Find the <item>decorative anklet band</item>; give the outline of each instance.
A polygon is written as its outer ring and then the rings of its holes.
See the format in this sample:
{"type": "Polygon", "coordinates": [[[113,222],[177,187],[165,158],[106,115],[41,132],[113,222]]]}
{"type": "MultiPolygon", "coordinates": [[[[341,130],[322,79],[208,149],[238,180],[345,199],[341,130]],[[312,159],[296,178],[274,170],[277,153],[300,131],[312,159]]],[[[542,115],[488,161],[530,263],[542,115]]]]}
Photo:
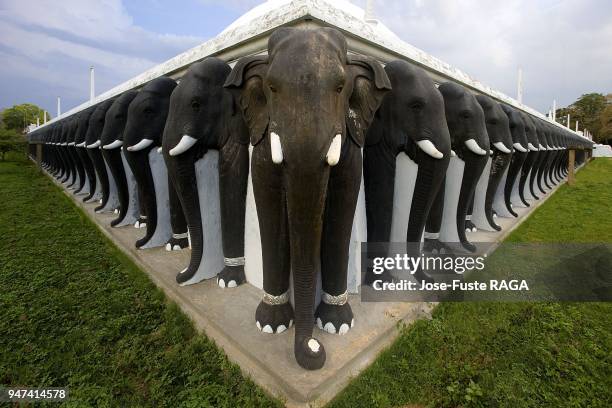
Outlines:
{"type": "Polygon", "coordinates": [[[147,219],[147,216],[143,215],[140,215],[139,218],[145,220],[147,219]]]}
{"type": "Polygon", "coordinates": [[[188,237],[188,233],[186,232],[184,233],[174,234],[173,232],[172,237],[172,238],[177,239],[184,239],[188,237]]]}
{"type": "Polygon", "coordinates": [[[235,258],[224,258],[224,264],[227,266],[240,266],[245,264],[245,257],[237,257],[235,258]]]}
{"type": "Polygon", "coordinates": [[[288,291],[278,296],[275,296],[265,292],[264,291],[263,302],[269,305],[281,305],[289,302],[289,291],[288,291]]]}
{"type": "Polygon", "coordinates": [[[348,299],[348,292],[346,291],[343,293],[337,296],[331,295],[323,291],[322,290],[322,294],[321,299],[323,303],[330,305],[341,306],[347,303],[348,299]]]}
{"type": "Polygon", "coordinates": [[[425,231],[424,234],[424,238],[427,239],[439,239],[440,233],[438,232],[429,232],[425,231]]]}

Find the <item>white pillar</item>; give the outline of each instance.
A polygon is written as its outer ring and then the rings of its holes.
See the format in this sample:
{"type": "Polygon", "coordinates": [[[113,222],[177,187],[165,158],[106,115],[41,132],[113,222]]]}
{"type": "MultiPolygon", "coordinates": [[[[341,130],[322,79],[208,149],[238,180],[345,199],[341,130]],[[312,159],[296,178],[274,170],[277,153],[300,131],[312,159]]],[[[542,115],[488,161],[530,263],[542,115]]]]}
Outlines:
{"type": "Polygon", "coordinates": [[[36,126],[39,127],[40,125],[40,119],[37,115],[36,122],[36,126]]]}
{"type": "Polygon", "coordinates": [[[567,114],[567,126],[565,127],[570,128],[570,114],[567,114]]]}
{"type": "Polygon", "coordinates": [[[58,95],[57,100],[57,117],[59,118],[61,115],[61,99],[58,95]]]}
{"type": "Polygon", "coordinates": [[[556,100],[553,100],[552,117],[553,121],[556,121],[556,100]]]}
{"type": "Polygon", "coordinates": [[[46,124],[47,120],[47,113],[45,109],[44,114],[43,123],[46,124]]]}
{"type": "Polygon", "coordinates": [[[517,98],[518,102],[522,104],[523,100],[523,77],[522,68],[519,67],[518,72],[517,91],[517,98]]]}
{"type": "Polygon", "coordinates": [[[377,21],[375,17],[374,8],[374,0],[367,0],[366,3],[366,8],[364,18],[365,21],[369,23],[376,23],[377,21]]]}
{"type": "Polygon", "coordinates": [[[578,128],[579,122],[580,121],[576,121],[576,127],[575,131],[578,132],[579,126],[578,128]]]}
{"type": "Polygon", "coordinates": [[[90,68],[90,101],[93,101],[95,97],[95,92],[94,73],[94,68],[92,65],[90,68]]]}

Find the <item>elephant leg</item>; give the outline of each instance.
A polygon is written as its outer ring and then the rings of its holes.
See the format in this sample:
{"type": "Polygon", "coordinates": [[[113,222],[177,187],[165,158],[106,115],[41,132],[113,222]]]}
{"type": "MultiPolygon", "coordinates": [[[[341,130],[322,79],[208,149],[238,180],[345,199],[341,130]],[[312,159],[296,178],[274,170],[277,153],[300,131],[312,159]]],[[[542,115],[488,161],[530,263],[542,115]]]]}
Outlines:
{"type": "Polygon", "coordinates": [[[518,218],[518,214],[514,210],[512,206],[511,199],[512,190],[515,184],[520,173],[522,167],[528,153],[519,152],[515,152],[512,157],[509,169],[507,174],[506,183],[504,187],[504,200],[506,208],[511,215],[518,218]]]}
{"type": "Polygon", "coordinates": [[[445,186],[446,178],[444,175],[439,190],[435,196],[428,216],[426,221],[424,237],[423,251],[435,254],[440,253],[451,252],[450,248],[439,240],[439,236],[440,232],[444,208],[445,186]]]}
{"type": "Polygon", "coordinates": [[[129,204],[129,195],[127,181],[120,149],[115,149],[111,150],[103,150],[103,155],[109,167],[116,186],[119,200],[118,217],[110,222],[110,226],[114,227],[123,221],[126,215],[129,204]]]}
{"type": "Polygon", "coordinates": [[[222,239],[225,266],[218,275],[217,280],[220,287],[233,287],[241,284],[246,281],[244,270],[244,245],[246,198],[248,178],[249,155],[247,144],[241,144],[230,140],[220,149],[219,162],[219,174],[221,217],[222,239]]]}
{"type": "Polygon", "coordinates": [[[281,333],[287,329],[293,324],[294,312],[289,300],[290,256],[289,243],[288,217],[286,204],[287,198],[283,185],[282,167],[272,163],[269,141],[267,137],[254,147],[252,154],[252,175],[253,189],[259,221],[262,250],[263,278],[264,297],[256,309],[256,324],[259,329],[267,333],[281,333]]]}
{"type": "Polygon", "coordinates": [[[349,141],[344,147],[340,161],[330,172],[323,223],[321,253],[322,299],[315,312],[316,322],[319,328],[333,334],[345,334],[353,325],[353,315],[351,307],[347,300],[347,275],[350,240],[358,194],[361,182],[362,156],[359,148],[349,141]]]}
{"type": "Polygon", "coordinates": [[[497,190],[506,169],[509,165],[511,160],[511,155],[509,154],[495,153],[492,159],[491,171],[485,201],[485,212],[487,220],[491,226],[497,231],[501,231],[501,227],[495,221],[493,215],[493,204],[497,190]]]}
{"type": "Polygon", "coordinates": [[[476,232],[477,228],[476,227],[471,220],[474,205],[475,191],[470,198],[466,215],[465,226],[465,231],[468,232],[476,232]]]}
{"type": "Polygon", "coordinates": [[[89,194],[83,198],[83,202],[87,201],[92,198],[95,192],[96,186],[96,177],[94,168],[90,158],[86,151],[87,149],[83,147],[78,148],[78,153],[80,157],[84,167],[85,172],[87,175],[89,186],[89,194]]]}
{"type": "Polygon", "coordinates": [[[525,185],[528,181],[529,174],[534,162],[537,152],[531,151],[527,153],[527,157],[521,169],[519,184],[518,190],[520,199],[525,206],[529,208],[530,204],[527,201],[524,193],[525,185]]]}
{"type": "Polygon", "coordinates": [[[465,223],[469,202],[474,194],[476,186],[488,159],[487,156],[478,156],[470,152],[466,152],[465,168],[458,202],[456,219],[457,231],[461,245],[467,250],[471,252],[475,252],[476,248],[473,244],[469,242],[466,236],[465,223]]]}
{"type": "Polygon", "coordinates": [[[541,194],[546,194],[546,192],[543,187],[543,174],[545,167],[547,159],[548,159],[549,153],[548,151],[545,151],[543,155],[541,155],[541,162],[540,162],[538,167],[537,182],[538,189],[540,190],[541,194]]]}
{"type": "Polygon", "coordinates": [[[180,204],[180,201],[172,180],[168,177],[169,206],[170,208],[170,219],[172,231],[172,236],[165,246],[167,251],[175,251],[183,249],[189,246],[188,231],[187,224],[184,213],[180,204]]]}
{"type": "Polygon", "coordinates": [[[101,185],[102,197],[100,201],[100,205],[93,210],[98,211],[104,208],[109,198],[109,183],[107,171],[106,166],[103,159],[102,154],[99,149],[88,149],[88,153],[92,161],[99,180],[101,185]]]}
{"type": "Polygon", "coordinates": [[[535,157],[532,166],[530,174],[529,187],[532,196],[537,200],[539,200],[539,196],[537,195],[535,190],[538,170],[539,166],[539,162],[542,158],[542,153],[538,151],[539,152],[534,152],[535,157]]]}
{"type": "MultiPolygon", "coordinates": [[[[392,223],[394,190],[396,170],[396,154],[385,142],[365,147],[363,155],[363,170],[367,228],[367,239],[368,243],[388,242],[390,238],[392,223]]],[[[372,272],[372,268],[367,268],[364,284],[371,285],[375,280],[392,281],[392,276],[387,270],[381,275],[376,275],[372,272]]],[[[384,252],[379,254],[372,251],[374,244],[369,249],[372,257],[387,256],[384,252]]]]}

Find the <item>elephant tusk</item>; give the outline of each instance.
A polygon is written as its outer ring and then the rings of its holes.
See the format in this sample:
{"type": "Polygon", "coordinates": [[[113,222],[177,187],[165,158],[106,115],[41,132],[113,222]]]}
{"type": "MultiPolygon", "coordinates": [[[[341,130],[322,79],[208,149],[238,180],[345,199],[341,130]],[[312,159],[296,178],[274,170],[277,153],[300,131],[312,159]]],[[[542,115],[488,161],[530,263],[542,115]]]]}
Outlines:
{"type": "Polygon", "coordinates": [[[541,144],[539,144],[539,150],[542,151],[547,149],[541,144]]]}
{"type": "Polygon", "coordinates": [[[515,149],[521,152],[527,152],[528,150],[523,147],[520,143],[517,142],[513,144],[513,145],[515,149]]]}
{"type": "Polygon", "coordinates": [[[115,140],[115,141],[102,147],[103,149],[108,150],[114,149],[123,145],[123,142],[120,140],[115,140]]]}
{"type": "Polygon", "coordinates": [[[283,161],[283,153],[279,135],[272,131],[270,134],[271,140],[270,138],[271,148],[271,154],[273,163],[277,164],[281,164],[283,161]]]}
{"type": "Polygon", "coordinates": [[[75,146],[75,142],[71,142],[67,144],[70,146],[75,146]]]}
{"type": "Polygon", "coordinates": [[[82,142],[82,143],[76,145],[76,147],[85,147],[86,142],[82,142]]]}
{"type": "Polygon", "coordinates": [[[500,151],[507,154],[511,153],[511,150],[506,147],[504,143],[500,141],[501,142],[495,142],[493,145],[500,151]]]}
{"type": "Polygon", "coordinates": [[[537,149],[533,144],[529,142],[528,145],[529,152],[530,151],[538,151],[538,147],[537,149]]]}
{"type": "Polygon", "coordinates": [[[338,164],[340,158],[341,150],[341,134],[337,134],[333,139],[326,156],[327,162],[330,166],[334,166],[338,164]]]}
{"type": "Polygon", "coordinates": [[[181,139],[177,145],[172,149],[169,150],[169,155],[172,156],[176,156],[181,154],[185,152],[190,149],[193,145],[195,145],[198,140],[188,135],[183,135],[181,139]]]}
{"type": "Polygon", "coordinates": [[[477,142],[472,138],[473,139],[469,139],[464,142],[467,148],[474,153],[478,155],[486,155],[487,151],[478,146],[477,142]]]}
{"type": "Polygon", "coordinates": [[[162,154],[162,147],[159,147],[157,150],[158,153],[161,154],[162,154]]]}
{"type": "Polygon", "coordinates": [[[85,146],[89,149],[99,148],[97,147],[99,147],[101,143],[100,140],[98,140],[92,144],[85,146]]]}
{"type": "Polygon", "coordinates": [[[456,152],[452,150],[451,151],[451,157],[456,157],[456,152]]]}
{"type": "Polygon", "coordinates": [[[127,147],[127,150],[132,152],[135,151],[139,151],[144,149],[151,145],[154,141],[150,139],[143,139],[136,144],[132,146],[127,147]]]}
{"type": "Polygon", "coordinates": [[[416,142],[419,148],[427,154],[436,159],[440,159],[444,157],[443,153],[438,150],[431,141],[424,139],[426,140],[420,140],[416,142]]]}

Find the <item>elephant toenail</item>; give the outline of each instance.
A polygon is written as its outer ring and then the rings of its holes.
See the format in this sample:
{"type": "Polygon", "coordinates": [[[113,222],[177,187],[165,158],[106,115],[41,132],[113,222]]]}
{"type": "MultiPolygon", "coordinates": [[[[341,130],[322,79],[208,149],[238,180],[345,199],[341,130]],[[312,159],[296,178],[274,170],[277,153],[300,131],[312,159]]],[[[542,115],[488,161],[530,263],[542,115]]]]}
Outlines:
{"type": "Polygon", "coordinates": [[[325,324],[323,329],[327,332],[333,334],[337,333],[336,332],[336,329],[333,323],[329,322],[325,324]]]}
{"type": "Polygon", "coordinates": [[[224,279],[218,279],[218,284],[221,288],[225,288],[226,287],[224,279]]]}
{"type": "Polygon", "coordinates": [[[286,326],[284,325],[279,325],[277,328],[276,333],[278,334],[283,332],[287,330],[286,326]]]}
{"type": "Polygon", "coordinates": [[[271,326],[269,325],[265,325],[262,330],[264,333],[268,333],[270,334],[274,333],[274,332],[271,326]]]}
{"type": "Polygon", "coordinates": [[[341,325],[338,332],[339,335],[343,335],[346,334],[349,330],[349,325],[345,323],[341,325]]]}
{"type": "Polygon", "coordinates": [[[237,285],[235,280],[232,280],[228,282],[227,287],[229,288],[236,287],[237,285]]]}
{"type": "Polygon", "coordinates": [[[256,321],[256,325],[259,330],[261,331],[262,329],[261,325],[259,321],[256,321]]]}
{"type": "Polygon", "coordinates": [[[166,251],[171,251],[171,244],[169,243],[167,243],[165,247],[166,251]]]}

